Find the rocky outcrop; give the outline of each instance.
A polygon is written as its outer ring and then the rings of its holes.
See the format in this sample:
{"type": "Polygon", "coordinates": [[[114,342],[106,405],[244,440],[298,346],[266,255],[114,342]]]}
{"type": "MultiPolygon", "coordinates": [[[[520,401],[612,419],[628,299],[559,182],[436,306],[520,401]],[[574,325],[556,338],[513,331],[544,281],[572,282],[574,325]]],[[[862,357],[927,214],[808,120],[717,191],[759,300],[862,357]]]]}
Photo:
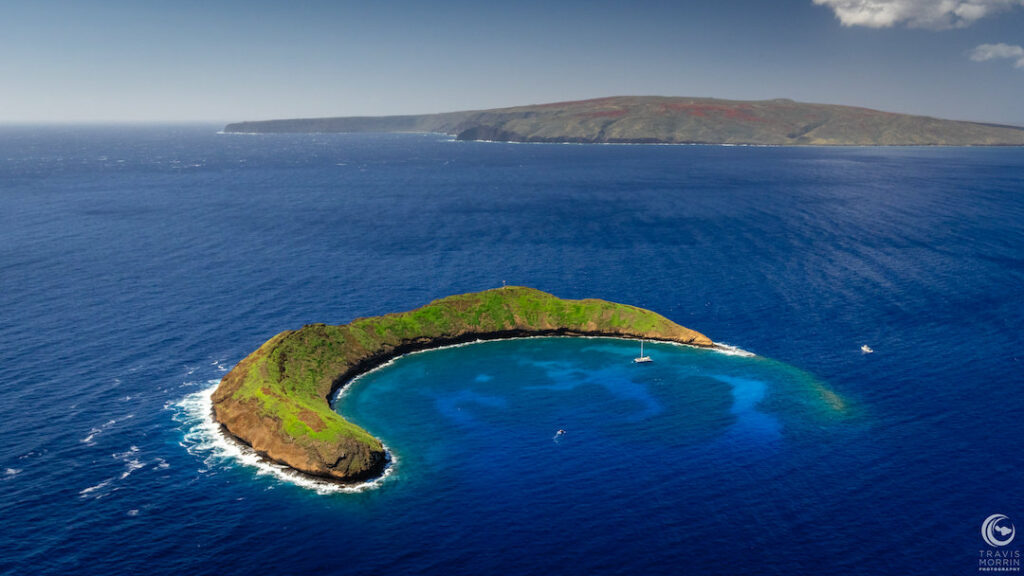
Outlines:
{"type": "Polygon", "coordinates": [[[214,417],[229,433],[267,458],[305,473],[344,482],[358,482],[381,474],[388,457],[381,442],[331,409],[328,399],[351,379],[398,356],[414,351],[477,340],[552,335],[639,338],[707,347],[714,346],[708,337],[679,325],[649,310],[594,299],[566,300],[530,288],[508,287],[440,299],[413,311],[361,319],[339,326],[316,324],[278,334],[235,366],[222,380],[213,396],[214,417]]]}

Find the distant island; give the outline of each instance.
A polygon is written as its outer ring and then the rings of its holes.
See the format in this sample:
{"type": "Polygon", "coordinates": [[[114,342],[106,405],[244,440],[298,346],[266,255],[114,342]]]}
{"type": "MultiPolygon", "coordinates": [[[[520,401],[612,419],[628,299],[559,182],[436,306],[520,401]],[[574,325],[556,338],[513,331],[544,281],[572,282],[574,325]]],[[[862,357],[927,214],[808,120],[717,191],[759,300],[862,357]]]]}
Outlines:
{"type": "Polygon", "coordinates": [[[869,146],[889,145],[1024,146],[1024,127],[948,120],[847,106],[801,103],[790,100],[740,101],[705,98],[624,96],[489,110],[398,116],[318,118],[258,121],[229,124],[223,130],[229,133],[309,133],[402,132],[445,133],[461,140],[564,143],[648,143],[762,145],[869,146]]]}
{"type": "Polygon", "coordinates": [[[446,297],[412,311],[358,319],[346,325],[315,324],[277,334],[233,368],[220,383],[213,396],[214,417],[227,432],[262,455],[301,472],[341,482],[359,482],[382,474],[388,458],[381,442],[366,431],[338,415],[329,404],[330,396],[353,378],[405,353],[478,340],[536,336],[604,336],[673,342],[703,347],[715,346],[707,336],[681,326],[650,310],[595,299],[567,300],[531,288],[509,287],[446,297]]]}

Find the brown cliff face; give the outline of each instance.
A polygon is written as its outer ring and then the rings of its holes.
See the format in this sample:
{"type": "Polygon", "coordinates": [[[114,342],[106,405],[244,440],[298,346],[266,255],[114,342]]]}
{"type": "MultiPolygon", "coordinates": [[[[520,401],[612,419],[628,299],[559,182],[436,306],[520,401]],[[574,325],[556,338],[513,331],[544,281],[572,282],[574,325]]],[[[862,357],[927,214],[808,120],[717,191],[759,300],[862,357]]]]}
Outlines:
{"type": "Polygon", "coordinates": [[[259,409],[256,402],[237,402],[230,398],[214,404],[214,416],[232,436],[251,447],[263,457],[310,475],[348,483],[364,481],[380,475],[387,463],[388,457],[382,445],[375,446],[352,439],[342,438],[332,442],[300,442],[286,434],[282,434],[280,420],[258,415],[259,409]]]}

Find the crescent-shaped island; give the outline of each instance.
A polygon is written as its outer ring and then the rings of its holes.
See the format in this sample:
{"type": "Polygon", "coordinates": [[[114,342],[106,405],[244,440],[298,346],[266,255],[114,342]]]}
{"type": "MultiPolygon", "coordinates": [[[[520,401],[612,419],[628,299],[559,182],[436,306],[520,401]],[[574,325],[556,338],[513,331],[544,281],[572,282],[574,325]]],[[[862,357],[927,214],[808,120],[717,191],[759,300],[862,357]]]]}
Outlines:
{"type": "Polygon", "coordinates": [[[345,483],[365,481],[383,473],[388,460],[383,444],[369,433],[338,415],[329,404],[332,394],[355,377],[406,353],[479,340],[540,336],[600,336],[654,340],[704,347],[715,346],[708,337],[675,323],[654,312],[637,307],[595,299],[567,300],[535,289],[511,286],[442,298],[412,311],[358,319],[344,325],[313,324],[279,333],[236,365],[221,381],[212,398],[214,418],[228,433],[266,458],[307,474],[345,483]]]}

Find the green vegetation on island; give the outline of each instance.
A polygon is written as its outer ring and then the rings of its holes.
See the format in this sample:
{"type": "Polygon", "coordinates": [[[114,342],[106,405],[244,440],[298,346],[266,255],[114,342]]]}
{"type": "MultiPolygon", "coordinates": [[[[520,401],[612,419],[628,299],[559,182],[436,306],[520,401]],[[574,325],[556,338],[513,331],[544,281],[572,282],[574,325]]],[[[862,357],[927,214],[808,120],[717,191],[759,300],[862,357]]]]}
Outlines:
{"type": "Polygon", "coordinates": [[[461,140],[481,140],[521,142],[618,143],[676,143],[758,145],[945,145],[953,146],[1024,145],[1024,127],[949,120],[887,112],[857,107],[795,102],[791,100],[739,101],[705,98],[624,96],[589,100],[487,110],[399,116],[317,118],[244,122],[226,125],[225,132],[260,133],[425,132],[447,133],[461,140]]]}
{"type": "Polygon", "coordinates": [[[306,473],[346,482],[363,480],[381,474],[387,462],[382,443],[363,429],[339,416],[328,403],[332,394],[352,378],[404,353],[474,340],[543,335],[607,336],[667,341],[706,347],[714,345],[706,336],[683,327],[652,311],[596,299],[566,300],[526,287],[506,287],[480,292],[447,297],[411,311],[355,320],[345,325],[314,324],[277,334],[233,368],[222,380],[213,396],[214,416],[229,433],[268,458],[306,473]]]}

